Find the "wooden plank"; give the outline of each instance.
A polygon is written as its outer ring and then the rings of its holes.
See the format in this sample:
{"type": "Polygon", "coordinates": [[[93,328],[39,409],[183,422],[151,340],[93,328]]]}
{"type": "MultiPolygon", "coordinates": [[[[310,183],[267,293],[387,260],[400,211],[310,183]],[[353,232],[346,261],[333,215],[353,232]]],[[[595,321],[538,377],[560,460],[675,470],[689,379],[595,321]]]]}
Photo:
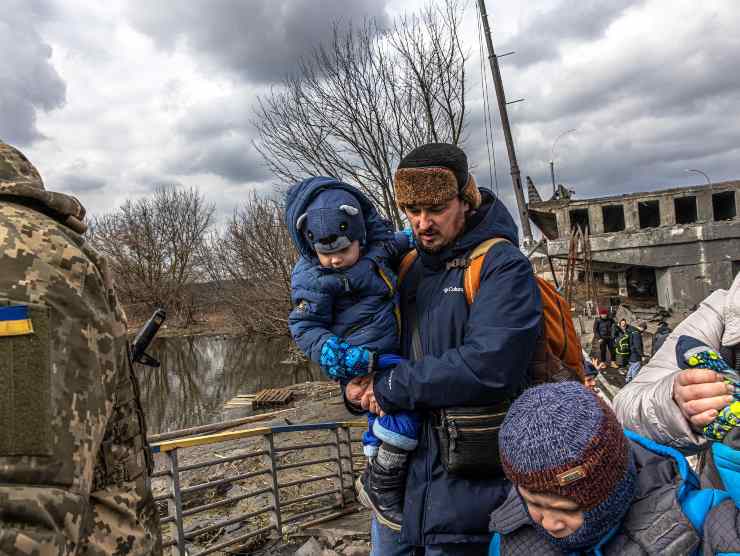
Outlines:
{"type": "Polygon", "coordinates": [[[271,427],[262,427],[254,429],[222,432],[209,435],[191,437],[182,439],[176,439],[154,444],[150,447],[153,453],[167,452],[179,448],[191,447],[246,438],[265,435],[271,431],[271,427]]]}
{"type": "Polygon", "coordinates": [[[287,413],[295,411],[295,407],[241,418],[227,421],[172,431],[148,436],[147,440],[151,443],[180,438],[193,435],[211,433],[225,430],[246,424],[267,420],[287,413]]]}
{"type": "MultiPolygon", "coordinates": [[[[209,435],[191,437],[166,441],[150,445],[152,453],[161,453],[170,451],[179,448],[191,447],[235,440],[264,435],[272,432],[273,427],[262,427],[253,429],[221,432],[209,435]]],[[[337,422],[336,425],[343,426],[364,428],[368,423],[364,420],[359,421],[349,421],[337,422]]],[[[327,424],[317,424],[315,425],[305,425],[306,430],[310,430],[309,427],[318,427],[314,430],[322,430],[319,428],[327,424]]],[[[276,429],[292,427],[275,427],[276,429]]]]}

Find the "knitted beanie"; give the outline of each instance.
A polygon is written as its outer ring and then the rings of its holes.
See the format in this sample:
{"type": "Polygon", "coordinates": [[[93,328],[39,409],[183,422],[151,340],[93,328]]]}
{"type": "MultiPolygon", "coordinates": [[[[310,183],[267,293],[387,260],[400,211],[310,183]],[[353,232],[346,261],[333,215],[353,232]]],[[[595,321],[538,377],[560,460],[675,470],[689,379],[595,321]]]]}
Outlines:
{"type": "MultiPolygon", "coordinates": [[[[561,382],[541,385],[525,391],[512,405],[502,425],[499,436],[500,455],[505,475],[515,485],[535,493],[560,496],[576,502],[584,513],[584,524],[570,536],[560,539],[544,534],[551,543],[566,551],[591,547],[621,521],[629,507],[634,493],[636,474],[635,466],[628,442],[612,410],[594,393],[577,382],[561,382]]],[[[539,525],[535,524],[536,529],[544,531],[539,525]]]]}
{"type": "Polygon", "coordinates": [[[444,203],[456,197],[468,202],[472,208],[478,208],[481,203],[481,196],[474,178],[469,174],[467,156],[458,146],[445,143],[429,143],[416,148],[406,155],[400,162],[394,178],[397,206],[402,207],[409,205],[435,205],[444,203]]]}

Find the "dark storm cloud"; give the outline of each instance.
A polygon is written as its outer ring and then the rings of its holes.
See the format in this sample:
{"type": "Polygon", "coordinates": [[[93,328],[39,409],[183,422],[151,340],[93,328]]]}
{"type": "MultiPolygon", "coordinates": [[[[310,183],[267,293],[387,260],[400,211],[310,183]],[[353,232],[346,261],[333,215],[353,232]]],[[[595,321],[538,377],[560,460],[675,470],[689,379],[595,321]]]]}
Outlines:
{"type": "MultiPolygon", "coordinates": [[[[588,36],[563,27],[562,38],[574,40],[571,44],[577,55],[570,58],[540,58],[548,63],[503,70],[508,98],[526,97],[526,102],[509,107],[522,176],[532,175],[543,198],[551,195],[549,164],[554,139],[565,130],[578,128],[559,142],[555,155],[557,180],[575,189],[579,198],[659,189],[699,183],[703,181],[683,171],[687,168],[700,168],[714,181],[740,178],[736,161],[740,152],[740,75],[737,70],[740,18],[718,18],[707,11],[698,13],[695,21],[671,22],[662,29],[663,36],[627,36],[618,44],[603,40],[604,21],[615,21],[620,12],[607,10],[601,15],[594,15],[594,29],[603,29],[588,36]]],[[[484,174],[488,174],[480,103],[470,103],[469,130],[477,130],[473,143],[484,174]]],[[[494,102],[496,143],[499,167],[499,183],[511,190],[506,152],[494,102]]],[[[532,31],[532,24],[513,38],[517,52],[532,31]]],[[[622,25],[620,35],[627,31],[622,25]]]]}
{"type": "Polygon", "coordinates": [[[184,141],[182,145],[166,162],[166,171],[178,175],[201,174],[211,174],[219,176],[235,184],[260,182],[270,177],[259,154],[252,145],[253,128],[250,122],[252,98],[251,94],[243,92],[236,92],[226,98],[222,98],[217,102],[202,103],[191,108],[186,116],[180,119],[175,128],[175,135],[184,141]]]}
{"type": "Polygon", "coordinates": [[[182,2],[151,2],[147,0],[133,0],[129,6],[128,15],[135,28],[148,35],[162,48],[172,49],[182,40],[194,55],[205,59],[251,82],[268,82],[280,80],[296,66],[297,61],[331,34],[332,20],[359,22],[365,17],[376,17],[382,25],[387,20],[384,11],[387,0],[348,1],[344,0],[205,0],[182,2]]]}
{"type": "Polygon", "coordinates": [[[57,184],[53,185],[52,189],[63,192],[76,193],[89,193],[98,191],[106,187],[106,181],[101,178],[89,175],[81,175],[74,173],[63,174],[59,179],[57,184]]]}
{"type": "Polygon", "coordinates": [[[169,160],[166,166],[166,171],[176,175],[213,174],[221,177],[233,183],[246,183],[263,181],[270,177],[259,154],[253,148],[249,137],[233,132],[225,135],[217,135],[210,139],[203,139],[195,143],[191,143],[177,151],[176,156],[169,160]]]}
{"type": "Polygon", "coordinates": [[[66,89],[65,84],[50,61],[52,50],[39,34],[38,23],[54,15],[50,3],[39,0],[6,0],[0,12],[0,48],[2,62],[0,66],[0,139],[19,145],[27,145],[40,138],[41,134],[36,126],[37,110],[49,111],[64,105],[66,89]]]}
{"type": "MultiPolygon", "coordinates": [[[[695,33],[704,37],[702,41],[687,40],[682,44],[666,41],[651,45],[650,56],[641,55],[639,46],[620,56],[607,58],[599,68],[559,66],[547,87],[525,87],[526,79],[519,80],[514,73],[506,84],[512,99],[518,86],[526,90],[527,102],[511,106],[510,113],[522,176],[531,175],[544,199],[552,194],[548,164],[554,139],[563,131],[575,127],[577,131],[562,138],[555,153],[556,181],[574,189],[579,198],[645,191],[702,183],[702,178],[685,173],[686,168],[702,168],[714,182],[740,178],[737,161],[740,156],[740,77],[734,70],[739,45],[736,33],[709,33],[698,27],[695,33]]],[[[490,182],[484,131],[482,104],[472,101],[468,107],[468,147],[472,162],[477,163],[476,177],[480,183],[490,182]]],[[[495,102],[492,107],[499,182],[502,197],[510,208],[514,208],[508,162],[495,102]]]]}
{"type": "Polygon", "coordinates": [[[684,117],[694,113],[706,104],[719,100],[728,95],[735,96],[740,88],[740,73],[736,71],[740,41],[736,36],[715,35],[706,37],[701,43],[687,43],[679,46],[666,44],[664,48],[647,55],[635,49],[616,59],[606,60],[602,63],[566,68],[551,83],[557,94],[539,89],[528,91],[527,108],[521,112],[527,121],[549,121],[566,117],[577,118],[601,110],[609,111],[611,119],[631,119],[645,114],[684,117]]]}
{"type": "Polygon", "coordinates": [[[644,0],[594,0],[579,2],[573,2],[569,0],[562,0],[549,9],[538,11],[509,42],[502,44],[497,53],[515,51],[515,55],[506,58],[506,63],[514,66],[521,67],[558,58],[560,45],[565,41],[580,40],[592,40],[601,36],[609,26],[629,7],[641,4],[644,0]]]}

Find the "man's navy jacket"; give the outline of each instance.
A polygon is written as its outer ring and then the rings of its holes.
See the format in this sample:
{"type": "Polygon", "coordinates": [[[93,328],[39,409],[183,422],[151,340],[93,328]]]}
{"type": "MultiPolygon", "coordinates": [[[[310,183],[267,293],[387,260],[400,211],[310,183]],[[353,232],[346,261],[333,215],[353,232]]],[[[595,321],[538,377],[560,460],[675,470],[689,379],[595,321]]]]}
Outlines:
{"type": "Polygon", "coordinates": [[[405,541],[418,545],[464,542],[488,542],[490,535],[487,530],[489,513],[506,499],[510,484],[502,477],[490,480],[469,480],[447,475],[440,461],[438,440],[432,427],[430,410],[454,406],[489,405],[516,395],[526,386],[531,355],[541,328],[541,300],[530,262],[518,248],[517,229],[507,209],[487,190],[481,189],[484,201],[480,209],[468,216],[464,233],[455,243],[439,253],[431,254],[422,251],[401,285],[402,331],[402,354],[411,360],[412,310],[416,314],[423,356],[419,360],[403,362],[393,369],[376,375],[374,385],[375,396],[384,411],[417,410],[423,415],[423,426],[418,448],[410,456],[404,508],[402,536],[405,541]],[[511,241],[495,244],[487,254],[481,273],[480,289],[473,304],[468,307],[463,288],[463,268],[446,268],[447,261],[465,256],[480,243],[492,237],[503,237],[511,241]]]}

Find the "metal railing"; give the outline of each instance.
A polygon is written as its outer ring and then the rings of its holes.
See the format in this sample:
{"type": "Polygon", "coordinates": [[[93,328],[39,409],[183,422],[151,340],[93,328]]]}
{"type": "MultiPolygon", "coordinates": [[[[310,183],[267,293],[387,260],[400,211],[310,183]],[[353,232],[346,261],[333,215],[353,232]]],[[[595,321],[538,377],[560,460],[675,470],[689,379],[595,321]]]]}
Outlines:
{"type": "Polygon", "coordinates": [[[334,422],[316,424],[279,426],[226,432],[166,441],[151,445],[151,453],[164,455],[165,468],[154,473],[153,478],[164,478],[167,482],[166,492],[154,498],[158,504],[166,503],[167,515],[160,519],[164,547],[179,555],[205,556],[235,545],[242,545],[260,536],[282,536],[290,527],[338,514],[354,501],[354,478],[364,465],[362,451],[352,451],[352,445],[360,440],[351,433],[352,429],[366,428],[366,422],[334,422]],[[227,466],[230,473],[213,473],[203,482],[197,480],[188,485],[184,484],[183,475],[206,469],[223,471],[227,466]],[[193,448],[206,445],[206,460],[189,462],[183,460],[198,459],[193,448]],[[246,451],[225,456],[216,452],[220,448],[246,451]],[[254,507],[240,513],[238,505],[250,501],[254,507]],[[287,443],[280,440],[289,440],[300,434],[299,443],[287,443]],[[292,480],[285,480],[285,472],[291,470],[295,476],[292,480]],[[236,495],[229,494],[235,488],[247,490],[236,495]],[[193,547],[203,546],[202,550],[193,553],[193,547]],[[228,511],[236,505],[237,511],[228,511]]]}

